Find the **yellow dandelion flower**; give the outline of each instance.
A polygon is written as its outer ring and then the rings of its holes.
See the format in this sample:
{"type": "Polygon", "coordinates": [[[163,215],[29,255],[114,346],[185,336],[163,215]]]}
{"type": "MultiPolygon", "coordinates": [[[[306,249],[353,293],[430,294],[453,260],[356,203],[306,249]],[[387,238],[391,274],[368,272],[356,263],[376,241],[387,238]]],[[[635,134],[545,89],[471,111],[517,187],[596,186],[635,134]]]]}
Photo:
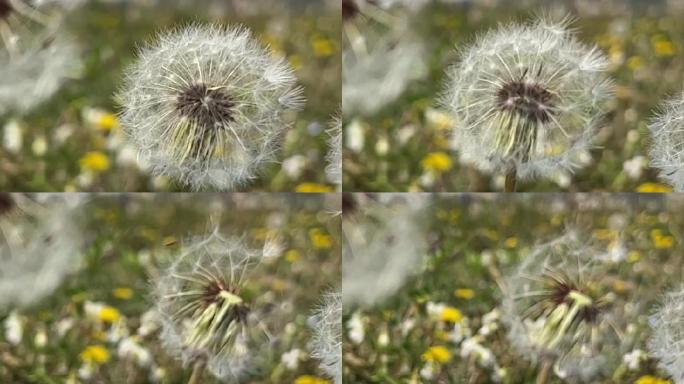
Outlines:
{"type": "Polygon", "coordinates": [[[98,312],[98,319],[103,322],[108,323],[114,323],[118,321],[121,317],[120,312],[116,308],[109,306],[105,306],[98,312]]]}
{"type": "Polygon", "coordinates": [[[112,294],[115,298],[123,300],[128,300],[132,298],[134,293],[132,289],[124,287],[118,287],[120,288],[115,288],[112,292],[112,294]]]}
{"type": "Polygon", "coordinates": [[[100,172],[109,169],[110,165],[109,159],[107,155],[101,152],[97,151],[92,151],[85,154],[79,161],[80,166],[85,170],[96,172],[100,172]]]}
{"type": "Polygon", "coordinates": [[[452,307],[446,307],[441,313],[439,318],[443,321],[447,322],[456,323],[460,322],[463,318],[463,316],[461,312],[457,309],[452,307]]]}
{"type": "Polygon", "coordinates": [[[115,114],[109,113],[102,113],[97,119],[96,123],[96,127],[102,130],[107,131],[111,131],[119,127],[119,123],[117,118],[115,114]]]}
{"type": "Polygon", "coordinates": [[[672,192],[672,188],[668,186],[662,184],[656,183],[643,183],[637,187],[636,192],[643,193],[668,193],[672,192]]]}
{"type": "Polygon", "coordinates": [[[593,232],[593,236],[598,240],[615,240],[617,237],[617,231],[603,228],[602,229],[598,229],[593,232]]]}
{"type": "Polygon", "coordinates": [[[643,60],[641,57],[637,56],[631,56],[627,61],[627,66],[630,70],[635,71],[643,67],[643,60]]]}
{"type": "Polygon", "coordinates": [[[290,263],[294,263],[301,259],[301,255],[299,251],[292,249],[293,250],[288,250],[285,254],[285,259],[290,263]]]}
{"type": "Polygon", "coordinates": [[[516,237],[511,237],[507,239],[504,242],[505,247],[511,249],[516,248],[518,244],[518,241],[516,237]]]}
{"type": "Polygon", "coordinates": [[[475,291],[471,289],[465,288],[459,288],[454,291],[454,296],[458,298],[469,300],[473,298],[475,295],[475,291]]]}
{"type": "Polygon", "coordinates": [[[654,42],[654,50],[657,56],[666,57],[672,56],[676,53],[676,48],[673,42],[664,40],[654,42]]]}
{"type": "Polygon", "coordinates": [[[662,379],[649,375],[645,375],[636,380],[634,384],[672,384],[671,381],[662,379]]]}
{"type": "Polygon", "coordinates": [[[440,172],[444,172],[450,170],[452,166],[452,162],[450,158],[446,153],[442,152],[434,152],[427,155],[421,160],[421,164],[423,168],[427,171],[440,172]]]}
{"type": "Polygon", "coordinates": [[[334,53],[335,49],[334,45],[332,41],[326,38],[314,38],[311,42],[315,56],[322,57],[329,57],[334,53]]]}
{"type": "Polygon", "coordinates": [[[451,358],[451,354],[447,348],[443,346],[438,345],[431,347],[426,351],[422,354],[422,359],[427,362],[447,363],[451,358]]]}
{"type": "Polygon", "coordinates": [[[302,183],[297,185],[295,190],[299,193],[328,193],[333,192],[333,188],[322,184],[314,183],[302,183]]]}
{"type": "Polygon", "coordinates": [[[105,363],[110,360],[110,354],[104,346],[100,345],[93,345],[86,347],[86,349],[80,353],[79,357],[84,363],[100,365],[105,363]]]}
{"type": "Polygon", "coordinates": [[[299,376],[299,377],[295,379],[294,384],[330,384],[330,381],[317,377],[309,375],[305,375],[303,376],[299,376]]]}
{"type": "Polygon", "coordinates": [[[653,229],[651,232],[651,237],[653,244],[656,249],[665,249],[672,248],[674,244],[674,237],[670,235],[664,235],[660,229],[653,229]]]}
{"type": "Polygon", "coordinates": [[[325,233],[321,229],[315,228],[309,231],[309,235],[312,245],[317,249],[328,249],[332,247],[333,243],[333,237],[325,233]]]}

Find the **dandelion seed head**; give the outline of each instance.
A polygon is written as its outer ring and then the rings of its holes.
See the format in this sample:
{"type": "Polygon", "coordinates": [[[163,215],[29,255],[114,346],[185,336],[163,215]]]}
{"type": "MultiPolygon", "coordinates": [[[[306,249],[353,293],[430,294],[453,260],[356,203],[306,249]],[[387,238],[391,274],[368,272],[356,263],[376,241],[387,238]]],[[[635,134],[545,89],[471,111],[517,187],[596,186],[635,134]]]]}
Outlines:
{"type": "Polygon", "coordinates": [[[425,235],[420,226],[420,211],[423,206],[421,202],[412,201],[393,195],[393,201],[378,202],[370,200],[359,201],[346,194],[343,198],[343,260],[344,264],[342,281],[344,303],[371,306],[389,297],[402,287],[406,279],[419,270],[426,254],[427,248],[425,235]]]}
{"type": "Polygon", "coordinates": [[[342,384],[342,378],[342,297],[340,292],[327,292],[323,297],[322,303],[315,311],[311,318],[311,321],[314,334],[310,346],[311,354],[313,358],[320,360],[320,369],[334,379],[335,384],[342,384]]]}
{"type": "Polygon", "coordinates": [[[648,127],[652,134],[653,142],[650,152],[651,163],[653,167],[657,168],[661,179],[673,186],[676,191],[680,192],[684,191],[684,92],[679,96],[671,99],[663,103],[657,116],[651,120],[648,127]]]}
{"type": "Polygon", "coordinates": [[[522,261],[518,268],[507,276],[502,318],[508,323],[510,341],[520,353],[535,361],[547,358],[556,360],[556,369],[565,375],[583,381],[591,380],[598,376],[611,372],[611,365],[619,363],[624,346],[620,335],[626,332],[625,307],[635,308],[637,304],[631,293],[616,293],[610,282],[620,280],[618,264],[600,261],[601,251],[586,243],[577,232],[570,232],[556,240],[537,246],[522,261]]]}
{"type": "Polygon", "coordinates": [[[326,174],[329,181],[339,185],[342,183],[342,118],[336,117],[328,131],[329,137],[329,151],[326,158],[327,160],[326,174]]]}
{"type": "Polygon", "coordinates": [[[9,308],[25,308],[52,294],[59,286],[65,277],[78,267],[82,254],[79,248],[81,244],[74,222],[74,210],[78,206],[71,206],[60,199],[52,199],[43,203],[19,194],[0,194],[0,266],[0,312],[9,308]]]}
{"type": "Polygon", "coordinates": [[[561,169],[573,169],[580,153],[588,149],[605,113],[606,103],[612,93],[612,85],[606,74],[609,62],[599,50],[581,43],[569,28],[569,18],[558,21],[542,18],[532,23],[521,25],[504,25],[481,36],[477,41],[460,52],[461,61],[448,70],[448,80],[440,102],[455,116],[456,126],[453,136],[454,146],[481,170],[499,170],[504,173],[513,168],[517,170],[519,177],[549,176],[561,169]]]}
{"type": "Polygon", "coordinates": [[[260,262],[262,253],[247,247],[241,238],[224,238],[215,230],[209,237],[192,241],[183,247],[180,255],[168,268],[155,287],[155,297],[163,325],[162,340],[167,349],[181,358],[186,365],[199,358],[206,359],[209,371],[217,378],[228,381],[238,381],[253,372],[259,361],[257,354],[266,338],[258,320],[258,313],[253,310],[243,291],[251,272],[260,262]]]}
{"type": "Polygon", "coordinates": [[[22,0],[4,0],[0,4],[0,65],[3,69],[3,74],[0,78],[0,115],[12,111],[24,113],[51,97],[67,79],[78,77],[82,70],[81,56],[79,47],[66,33],[59,28],[66,12],[76,6],[65,2],[29,2],[22,0]]]}
{"type": "Polygon", "coordinates": [[[171,177],[195,189],[207,188],[229,190],[240,187],[256,177],[263,164],[274,161],[283,133],[290,127],[286,112],[300,109],[304,101],[293,71],[283,58],[275,58],[269,50],[261,46],[246,28],[211,25],[192,25],[184,28],[161,34],[155,42],[142,49],[136,63],[129,69],[125,83],[118,97],[122,106],[121,123],[131,140],[152,167],[153,173],[171,177]]]}
{"type": "Polygon", "coordinates": [[[652,334],[648,344],[649,355],[658,360],[658,366],[670,375],[671,378],[677,383],[684,383],[684,289],[672,291],[665,295],[660,306],[654,314],[648,319],[652,330],[652,334]]]}

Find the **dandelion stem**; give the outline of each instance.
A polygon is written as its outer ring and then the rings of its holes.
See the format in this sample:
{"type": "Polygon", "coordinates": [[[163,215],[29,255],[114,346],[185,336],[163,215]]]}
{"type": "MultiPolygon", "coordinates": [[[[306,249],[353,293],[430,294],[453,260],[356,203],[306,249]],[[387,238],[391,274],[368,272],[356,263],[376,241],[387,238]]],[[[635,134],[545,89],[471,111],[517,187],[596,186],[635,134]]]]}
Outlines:
{"type": "Polygon", "coordinates": [[[202,382],[202,378],[206,365],[206,363],[204,359],[198,359],[194,364],[192,373],[190,378],[188,382],[188,384],[199,384],[202,382]]]}
{"type": "Polygon", "coordinates": [[[547,358],[542,361],[542,365],[540,370],[538,373],[536,380],[536,384],[546,384],[549,380],[551,371],[554,363],[553,359],[547,358]]]}
{"type": "Polygon", "coordinates": [[[504,191],[507,192],[514,192],[516,191],[517,183],[517,171],[515,167],[511,167],[506,174],[505,179],[505,187],[504,191]]]}

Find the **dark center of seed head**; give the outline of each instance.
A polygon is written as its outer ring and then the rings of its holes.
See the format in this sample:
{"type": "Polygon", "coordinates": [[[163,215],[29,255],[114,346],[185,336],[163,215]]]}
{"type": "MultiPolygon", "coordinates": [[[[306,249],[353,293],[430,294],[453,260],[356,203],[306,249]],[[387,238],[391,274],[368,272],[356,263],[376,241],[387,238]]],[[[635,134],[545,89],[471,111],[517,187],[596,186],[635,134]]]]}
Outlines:
{"type": "Polygon", "coordinates": [[[0,19],[3,19],[9,16],[9,14],[13,11],[13,7],[10,2],[10,0],[0,0],[0,19]]]}
{"type": "Polygon", "coordinates": [[[359,8],[357,4],[356,5],[355,0],[342,0],[342,12],[343,20],[348,20],[354,18],[359,12],[359,8]]]}
{"type": "Polygon", "coordinates": [[[9,193],[0,193],[0,217],[12,211],[15,206],[15,203],[12,197],[9,193]]]}
{"type": "Polygon", "coordinates": [[[222,88],[214,88],[201,83],[190,86],[177,97],[176,108],[180,115],[192,120],[199,125],[205,128],[209,128],[213,127],[218,123],[223,123],[235,121],[233,108],[236,106],[228,93],[222,88]]]}
{"type": "Polygon", "coordinates": [[[523,81],[514,81],[508,83],[501,87],[497,93],[496,98],[497,106],[502,110],[514,112],[527,119],[542,123],[546,123],[551,120],[553,112],[553,105],[554,97],[549,91],[540,85],[523,81]]]}

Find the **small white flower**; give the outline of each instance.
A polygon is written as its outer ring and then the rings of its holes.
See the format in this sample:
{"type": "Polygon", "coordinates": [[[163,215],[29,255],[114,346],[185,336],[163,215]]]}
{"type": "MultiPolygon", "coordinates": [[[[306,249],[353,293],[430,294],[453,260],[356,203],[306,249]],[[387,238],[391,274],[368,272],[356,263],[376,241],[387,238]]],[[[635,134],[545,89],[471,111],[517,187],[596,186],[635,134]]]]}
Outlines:
{"type": "Polygon", "coordinates": [[[297,348],[295,348],[285,353],[281,357],[281,361],[288,370],[295,370],[298,368],[301,358],[303,354],[301,350],[297,348]]]}
{"type": "Polygon", "coordinates": [[[348,332],[348,336],[351,341],[356,344],[360,344],[364,341],[365,337],[365,329],[362,316],[359,312],[355,312],[352,316],[347,323],[348,332]]]}
{"type": "Polygon", "coordinates": [[[623,169],[630,179],[634,179],[635,180],[640,179],[642,175],[644,170],[648,167],[648,161],[646,157],[640,155],[635,157],[624,162],[623,169]]]}
{"type": "Polygon", "coordinates": [[[12,311],[9,316],[5,319],[4,323],[5,333],[5,338],[10,344],[14,345],[18,345],[21,341],[23,337],[23,331],[24,327],[22,319],[16,311],[12,311]]]}
{"type": "Polygon", "coordinates": [[[122,105],[121,124],[131,140],[151,165],[155,175],[166,175],[194,188],[236,189],[253,179],[264,164],[274,160],[282,135],[289,127],[285,114],[301,107],[303,103],[302,89],[297,87],[294,73],[284,58],[275,58],[253,38],[251,32],[244,28],[194,25],[162,34],[157,41],[142,50],[137,61],[130,69],[119,98],[122,105]]]}
{"type": "Polygon", "coordinates": [[[126,359],[130,359],[135,362],[139,367],[144,368],[149,367],[152,362],[152,356],[149,350],[140,345],[139,340],[135,337],[127,337],[119,342],[117,353],[120,358],[126,359]]]}
{"type": "Polygon", "coordinates": [[[624,355],[623,361],[629,369],[635,371],[640,369],[641,362],[648,360],[648,355],[640,349],[636,349],[624,355]]]}

